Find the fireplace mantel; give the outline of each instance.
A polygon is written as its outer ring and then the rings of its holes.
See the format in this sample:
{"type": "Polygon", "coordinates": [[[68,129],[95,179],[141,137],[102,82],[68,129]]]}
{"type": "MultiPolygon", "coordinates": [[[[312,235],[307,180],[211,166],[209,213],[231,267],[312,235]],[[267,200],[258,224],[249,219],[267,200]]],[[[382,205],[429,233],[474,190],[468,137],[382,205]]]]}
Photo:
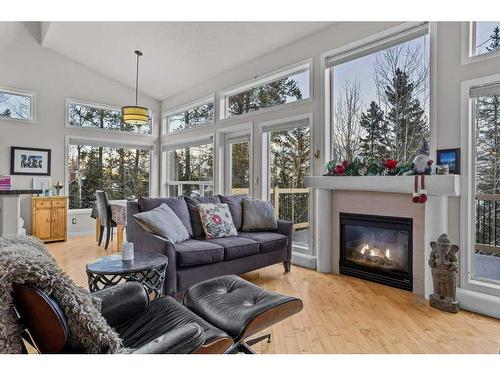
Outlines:
{"type": "MultiPolygon", "coordinates": [[[[304,179],[307,187],[313,188],[314,202],[314,244],[316,255],[317,271],[326,273],[335,272],[332,267],[333,240],[338,242],[338,239],[332,239],[332,195],[337,191],[350,191],[382,193],[412,194],[414,190],[414,176],[311,176],[304,179]]],[[[426,177],[425,182],[428,199],[425,205],[424,244],[424,295],[427,299],[432,290],[432,279],[430,269],[427,263],[430,251],[428,244],[442,233],[448,232],[448,198],[460,196],[460,175],[431,175],[426,177]]],[[[413,204],[409,198],[409,204],[413,204]]]]}
{"type": "MultiPolygon", "coordinates": [[[[307,187],[330,190],[347,190],[380,192],[412,194],[414,190],[414,176],[341,176],[337,177],[333,176],[311,176],[305,178],[305,183],[307,187]]],[[[431,175],[425,177],[425,182],[427,194],[433,196],[460,196],[460,175],[431,175]]]]}

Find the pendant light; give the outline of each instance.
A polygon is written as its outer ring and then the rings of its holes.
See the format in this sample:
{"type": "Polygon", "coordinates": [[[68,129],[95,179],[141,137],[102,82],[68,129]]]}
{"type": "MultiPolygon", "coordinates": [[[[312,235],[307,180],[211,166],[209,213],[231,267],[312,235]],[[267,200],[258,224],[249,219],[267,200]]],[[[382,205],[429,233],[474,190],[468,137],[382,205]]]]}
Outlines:
{"type": "Polygon", "coordinates": [[[134,52],[137,56],[136,74],[135,97],[135,106],[124,106],[121,108],[122,114],[122,119],[125,124],[136,125],[144,125],[148,124],[150,120],[148,108],[138,106],[138,85],[139,63],[139,57],[143,55],[141,51],[137,50],[134,52]]]}

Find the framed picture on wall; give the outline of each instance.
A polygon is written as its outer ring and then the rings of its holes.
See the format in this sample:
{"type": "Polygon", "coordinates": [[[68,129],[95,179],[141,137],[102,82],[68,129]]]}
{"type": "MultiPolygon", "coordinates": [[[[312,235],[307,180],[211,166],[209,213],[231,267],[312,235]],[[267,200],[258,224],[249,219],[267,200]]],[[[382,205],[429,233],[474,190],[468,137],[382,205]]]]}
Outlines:
{"type": "Polygon", "coordinates": [[[10,175],[29,175],[50,176],[51,170],[51,149],[45,149],[33,148],[25,147],[11,146],[11,158],[10,175]]]}
{"type": "Polygon", "coordinates": [[[456,148],[454,149],[449,149],[437,150],[437,160],[436,165],[447,165],[449,168],[449,174],[460,174],[460,148],[456,148]]]}

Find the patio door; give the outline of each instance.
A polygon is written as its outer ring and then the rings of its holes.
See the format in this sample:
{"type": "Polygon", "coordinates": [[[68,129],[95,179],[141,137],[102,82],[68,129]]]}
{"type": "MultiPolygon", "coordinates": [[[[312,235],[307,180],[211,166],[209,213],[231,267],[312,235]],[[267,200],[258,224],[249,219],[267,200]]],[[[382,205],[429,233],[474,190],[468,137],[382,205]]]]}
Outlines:
{"type": "Polygon", "coordinates": [[[311,165],[311,128],[308,118],[297,121],[275,124],[263,127],[263,134],[265,191],[267,198],[274,206],[277,218],[290,221],[294,223],[293,240],[293,250],[297,252],[310,253],[310,189],[305,187],[305,177],[310,175],[311,165]]]}

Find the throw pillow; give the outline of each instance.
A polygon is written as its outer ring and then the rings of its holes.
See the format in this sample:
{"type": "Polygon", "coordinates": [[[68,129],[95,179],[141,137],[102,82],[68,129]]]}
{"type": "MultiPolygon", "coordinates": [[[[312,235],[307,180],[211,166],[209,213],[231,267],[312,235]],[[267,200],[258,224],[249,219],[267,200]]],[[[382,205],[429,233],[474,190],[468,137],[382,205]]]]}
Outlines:
{"type": "Polygon", "coordinates": [[[160,206],[145,212],[135,214],[134,217],[141,226],[150,232],[166,239],[174,244],[189,239],[189,234],[186,228],[171,208],[164,203],[163,202],[160,206]]]}
{"type": "Polygon", "coordinates": [[[228,205],[225,203],[206,203],[202,204],[198,204],[198,208],[201,222],[207,239],[211,239],[234,236],[237,236],[237,232],[232,219],[228,205]]]}
{"type": "Polygon", "coordinates": [[[242,230],[244,231],[277,230],[277,223],[273,206],[270,202],[256,199],[246,199],[242,201],[243,213],[243,221],[242,230]]]}
{"type": "Polygon", "coordinates": [[[243,218],[242,211],[242,201],[247,198],[247,195],[235,195],[225,196],[219,195],[219,200],[220,198],[221,203],[227,203],[229,207],[230,212],[232,216],[233,222],[237,230],[241,230],[243,218]]]}
{"type": "Polygon", "coordinates": [[[204,230],[200,220],[200,217],[198,208],[198,204],[213,203],[221,203],[221,202],[218,196],[202,196],[198,197],[184,197],[187,204],[193,233],[193,237],[196,239],[201,239],[205,238],[204,230]]]}

